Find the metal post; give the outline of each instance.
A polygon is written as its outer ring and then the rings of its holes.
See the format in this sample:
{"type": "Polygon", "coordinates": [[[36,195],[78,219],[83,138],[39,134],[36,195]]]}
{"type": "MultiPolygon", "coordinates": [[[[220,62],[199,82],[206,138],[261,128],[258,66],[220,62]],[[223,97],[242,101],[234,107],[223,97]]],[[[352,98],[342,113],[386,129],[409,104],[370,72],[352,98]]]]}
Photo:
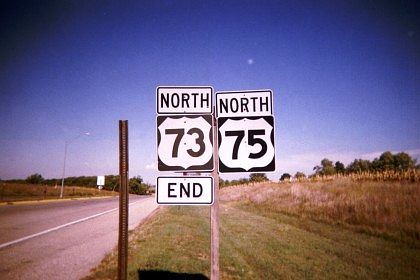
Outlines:
{"type": "Polygon", "coordinates": [[[63,167],[62,180],[60,194],[60,198],[63,198],[64,186],[65,169],[66,165],[66,159],[68,143],[66,140],[65,144],[65,148],[64,159],[63,167]]]}
{"type": "Polygon", "coordinates": [[[214,169],[212,174],[214,181],[214,201],[210,209],[211,229],[211,280],[219,280],[220,273],[219,270],[219,182],[218,163],[219,159],[218,155],[217,130],[217,120],[213,117],[213,147],[214,169]]]}
{"type": "Polygon", "coordinates": [[[128,120],[119,120],[119,150],[120,154],[119,163],[120,185],[119,202],[119,227],[118,250],[118,279],[123,280],[127,279],[128,248],[128,168],[128,120]]]}
{"type": "Polygon", "coordinates": [[[68,145],[73,141],[74,141],[80,137],[80,136],[85,135],[90,135],[89,131],[84,133],[81,133],[71,140],[69,141],[65,141],[65,147],[64,158],[63,167],[62,178],[60,194],[60,198],[63,198],[64,189],[65,171],[66,165],[66,161],[68,145]]]}

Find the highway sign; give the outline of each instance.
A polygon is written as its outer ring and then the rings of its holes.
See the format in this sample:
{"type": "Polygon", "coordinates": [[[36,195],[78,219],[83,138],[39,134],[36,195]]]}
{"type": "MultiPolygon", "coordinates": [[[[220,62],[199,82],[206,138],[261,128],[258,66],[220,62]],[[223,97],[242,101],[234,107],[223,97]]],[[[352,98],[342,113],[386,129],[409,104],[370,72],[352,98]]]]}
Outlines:
{"type": "Polygon", "coordinates": [[[274,124],[274,116],[262,116],[264,117],[230,118],[218,118],[218,136],[219,158],[219,172],[223,173],[234,172],[266,172],[275,171],[274,124]]]}
{"type": "Polygon", "coordinates": [[[204,87],[175,87],[161,86],[157,88],[156,92],[157,102],[157,114],[211,114],[213,106],[212,105],[212,100],[213,88],[208,86],[204,87]]]}
{"type": "Polygon", "coordinates": [[[183,205],[187,204],[190,205],[211,205],[213,202],[214,193],[213,182],[213,177],[157,177],[157,203],[160,204],[183,205]]]}
{"type": "Polygon", "coordinates": [[[275,171],[274,127],[272,90],[258,90],[256,91],[248,91],[216,92],[216,110],[218,121],[219,172],[223,173],[232,172],[266,172],[275,171]]]}
{"type": "Polygon", "coordinates": [[[105,176],[97,176],[97,186],[104,186],[105,184],[105,176]]]}
{"type": "Polygon", "coordinates": [[[223,92],[217,92],[216,95],[217,117],[240,117],[263,116],[270,116],[273,114],[272,95],[272,90],[259,90],[257,91],[245,91],[223,92]]]}
{"type": "Polygon", "coordinates": [[[267,172],[275,170],[274,130],[274,117],[269,116],[263,117],[235,118],[218,118],[217,122],[219,135],[218,139],[219,151],[219,170],[221,173],[230,172],[267,172]]]}
{"type": "Polygon", "coordinates": [[[212,115],[199,115],[169,116],[157,115],[157,129],[158,171],[209,171],[213,170],[213,122],[212,115]]]}

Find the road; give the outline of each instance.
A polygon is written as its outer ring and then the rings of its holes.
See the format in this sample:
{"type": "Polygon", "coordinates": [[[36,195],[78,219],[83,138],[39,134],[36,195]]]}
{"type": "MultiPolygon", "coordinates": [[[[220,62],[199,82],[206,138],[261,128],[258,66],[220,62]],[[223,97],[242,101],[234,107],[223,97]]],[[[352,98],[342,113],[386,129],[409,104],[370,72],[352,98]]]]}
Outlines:
{"type": "MultiPolygon", "coordinates": [[[[118,243],[118,197],[111,198],[61,201],[55,202],[0,206],[0,279],[79,279],[89,274],[90,269],[96,266],[118,243]]],[[[129,230],[134,228],[157,208],[155,197],[129,196],[129,230]]]]}

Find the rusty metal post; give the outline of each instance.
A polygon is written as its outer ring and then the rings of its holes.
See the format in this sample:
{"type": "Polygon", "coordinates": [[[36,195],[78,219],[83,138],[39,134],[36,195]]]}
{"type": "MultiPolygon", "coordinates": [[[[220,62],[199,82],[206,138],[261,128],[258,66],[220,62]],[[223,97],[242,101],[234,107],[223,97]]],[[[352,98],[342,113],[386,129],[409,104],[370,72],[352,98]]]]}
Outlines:
{"type": "Polygon", "coordinates": [[[128,168],[128,120],[120,120],[119,123],[119,154],[120,152],[119,161],[120,190],[119,195],[119,226],[118,249],[118,279],[123,280],[127,279],[128,248],[128,168]]]}
{"type": "Polygon", "coordinates": [[[212,175],[214,182],[214,201],[212,205],[210,210],[211,230],[211,275],[210,280],[219,280],[220,275],[219,266],[219,210],[219,182],[218,163],[219,159],[218,154],[218,149],[217,136],[218,132],[217,127],[217,121],[213,116],[213,147],[214,169],[212,175]]]}

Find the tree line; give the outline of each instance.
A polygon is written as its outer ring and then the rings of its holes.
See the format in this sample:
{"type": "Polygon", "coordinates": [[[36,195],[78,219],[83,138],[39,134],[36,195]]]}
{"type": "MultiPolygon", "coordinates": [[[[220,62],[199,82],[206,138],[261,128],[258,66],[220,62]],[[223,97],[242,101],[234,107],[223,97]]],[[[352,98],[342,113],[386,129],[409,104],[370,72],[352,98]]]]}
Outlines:
{"type": "MultiPolygon", "coordinates": [[[[321,160],[320,165],[316,165],[313,169],[314,173],[308,176],[310,178],[320,176],[330,176],[338,174],[345,175],[364,173],[368,172],[373,173],[377,173],[390,171],[395,172],[402,172],[410,170],[416,170],[420,169],[420,165],[417,164],[417,160],[412,158],[409,154],[402,152],[394,154],[388,150],[373,160],[356,159],[346,166],[342,162],[338,161],[334,162],[326,158],[321,160]]],[[[251,173],[248,178],[242,178],[229,181],[219,178],[219,186],[222,187],[233,185],[238,185],[268,181],[268,179],[265,173],[251,173]]],[[[136,176],[129,179],[129,187],[130,193],[137,194],[147,194],[154,191],[155,187],[143,182],[142,176],[136,176]]],[[[24,180],[9,180],[6,182],[51,185],[61,185],[61,179],[44,179],[41,174],[36,173],[29,176],[24,180]]],[[[97,176],[80,176],[78,177],[69,177],[65,178],[65,185],[69,186],[96,187],[97,176]]],[[[104,189],[114,191],[119,191],[119,175],[107,175],[106,177],[104,189]]],[[[280,178],[280,181],[290,180],[291,178],[300,179],[308,178],[306,174],[299,171],[292,175],[288,173],[283,173],[280,178]]]]}
{"type": "Polygon", "coordinates": [[[219,178],[219,186],[220,188],[228,186],[237,185],[241,185],[245,184],[262,182],[267,181],[269,180],[265,173],[250,173],[249,178],[242,178],[229,181],[230,180],[224,180],[221,178],[219,178]]]}
{"type": "MultiPolygon", "coordinates": [[[[249,178],[244,178],[232,180],[230,181],[219,178],[219,186],[222,187],[234,185],[253,183],[268,181],[268,179],[265,173],[251,173],[249,178]]],[[[41,174],[36,173],[29,176],[24,180],[8,180],[8,182],[20,183],[37,184],[56,186],[54,185],[61,186],[61,179],[44,179],[41,174]]],[[[152,185],[144,183],[141,176],[137,176],[130,179],[129,182],[130,193],[143,194],[153,192],[155,187],[152,185]]],[[[95,176],[80,176],[78,177],[69,177],[65,178],[65,185],[70,186],[92,187],[96,187],[97,177],[95,176]]],[[[119,175],[106,175],[104,190],[119,191],[119,175]]]]}
{"type": "MultiPolygon", "coordinates": [[[[390,171],[397,172],[404,172],[404,171],[420,169],[420,165],[416,165],[417,160],[412,158],[409,154],[402,152],[394,154],[389,151],[386,151],[373,160],[356,159],[346,166],[342,162],[338,161],[334,162],[326,158],[321,160],[320,165],[316,165],[313,169],[314,173],[308,177],[325,176],[329,176],[337,174],[345,175],[370,172],[371,173],[377,173],[390,171]]],[[[294,176],[294,178],[299,179],[306,178],[306,175],[302,172],[297,172],[294,176]]],[[[284,181],[293,177],[288,173],[284,173],[279,180],[284,181]]]]}
{"type": "MultiPolygon", "coordinates": [[[[29,176],[23,180],[7,180],[7,182],[16,183],[23,183],[39,185],[61,186],[62,179],[44,179],[42,175],[38,173],[36,173],[29,176]]],[[[144,182],[141,176],[136,176],[129,179],[129,193],[134,194],[148,194],[154,191],[154,186],[151,185],[144,182]]],[[[64,180],[66,186],[71,186],[88,187],[93,188],[97,187],[97,176],[79,176],[77,177],[66,177],[64,180]]],[[[105,184],[102,189],[113,191],[119,191],[119,175],[105,175],[105,184]]]]}

